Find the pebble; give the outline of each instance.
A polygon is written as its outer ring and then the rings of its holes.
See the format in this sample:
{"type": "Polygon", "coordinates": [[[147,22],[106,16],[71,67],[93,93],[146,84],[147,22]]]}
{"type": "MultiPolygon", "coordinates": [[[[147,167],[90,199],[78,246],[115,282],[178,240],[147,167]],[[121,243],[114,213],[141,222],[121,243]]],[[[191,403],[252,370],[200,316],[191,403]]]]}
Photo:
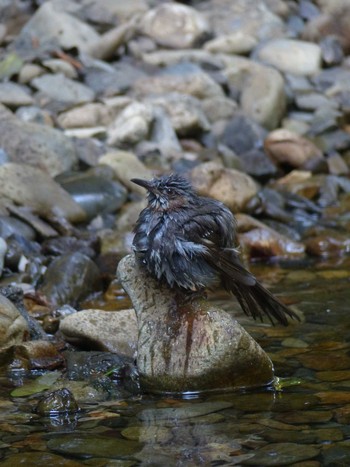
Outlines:
{"type": "Polygon", "coordinates": [[[150,37],[159,45],[165,47],[179,49],[191,48],[197,44],[202,38],[210,33],[210,29],[209,24],[203,15],[193,8],[182,4],[166,3],[148,11],[140,21],[140,28],[142,33],[150,37]]]}
{"type": "Polygon", "coordinates": [[[227,169],[214,162],[208,162],[195,167],[191,172],[191,180],[198,193],[203,196],[210,196],[224,203],[234,212],[238,212],[243,210],[245,206],[252,197],[256,195],[258,189],[257,185],[251,177],[244,173],[234,169],[227,169]]]}
{"type": "Polygon", "coordinates": [[[153,119],[153,112],[150,106],[138,102],[134,102],[127,106],[108,127],[107,134],[107,143],[112,146],[133,145],[144,139],[146,139],[150,131],[150,127],[153,119]]]}
{"type": "Polygon", "coordinates": [[[288,164],[289,166],[304,170],[309,170],[320,166],[324,162],[324,158],[322,152],[314,143],[302,136],[296,134],[289,130],[279,129],[270,133],[265,140],[264,147],[268,155],[279,164],[288,164]]]}
{"type": "Polygon", "coordinates": [[[319,45],[312,43],[298,40],[286,39],[274,39],[259,47],[257,54],[257,58],[263,62],[273,66],[283,72],[290,73],[298,75],[307,76],[313,75],[319,72],[321,67],[321,49],[319,45]]]}

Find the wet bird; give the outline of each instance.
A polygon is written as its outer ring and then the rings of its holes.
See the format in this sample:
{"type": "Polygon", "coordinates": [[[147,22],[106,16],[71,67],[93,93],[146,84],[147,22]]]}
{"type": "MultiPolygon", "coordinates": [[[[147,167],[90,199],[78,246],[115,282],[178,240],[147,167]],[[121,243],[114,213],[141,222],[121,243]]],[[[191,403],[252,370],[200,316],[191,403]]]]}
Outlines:
{"type": "Polygon", "coordinates": [[[188,181],[176,174],[150,180],[132,179],[131,181],[147,190],[148,205],[140,214],[134,230],[133,250],[139,264],[158,280],[165,282],[172,288],[184,294],[185,297],[204,295],[206,289],[211,289],[222,286],[236,297],[244,312],[254,318],[262,320],[265,314],[274,325],[274,319],[284,325],[288,325],[287,317],[299,319],[297,315],[278,300],[242,265],[237,248],[235,219],[230,210],[221,202],[210,198],[199,196],[188,181]]]}

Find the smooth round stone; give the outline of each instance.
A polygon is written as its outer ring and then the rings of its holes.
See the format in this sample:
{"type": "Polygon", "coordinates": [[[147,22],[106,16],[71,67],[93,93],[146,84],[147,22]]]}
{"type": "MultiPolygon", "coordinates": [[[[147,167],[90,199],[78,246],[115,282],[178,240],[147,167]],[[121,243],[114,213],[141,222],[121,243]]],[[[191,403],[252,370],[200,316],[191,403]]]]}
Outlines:
{"type": "Polygon", "coordinates": [[[68,389],[64,388],[59,390],[51,392],[45,395],[38,403],[35,409],[36,413],[43,415],[48,415],[53,416],[59,414],[64,414],[75,413],[79,411],[78,405],[73,395],[68,389]]]}
{"type": "Polygon", "coordinates": [[[313,75],[320,71],[321,63],[321,49],[319,45],[309,42],[287,39],[275,39],[264,44],[258,49],[257,54],[258,59],[275,67],[282,72],[292,73],[298,75],[313,75]]]}
{"type": "Polygon", "coordinates": [[[258,187],[253,178],[243,172],[233,169],[227,169],[214,162],[208,162],[195,167],[191,172],[191,180],[197,192],[202,196],[208,196],[223,202],[233,212],[238,212],[242,210],[251,198],[257,194],[258,187]]]}
{"type": "Polygon", "coordinates": [[[78,252],[73,253],[68,253],[57,258],[50,264],[44,275],[40,290],[52,304],[60,306],[66,304],[74,305],[93,292],[101,288],[101,275],[95,263],[88,257],[78,252]]]}
{"type": "Polygon", "coordinates": [[[164,3],[153,9],[149,10],[141,20],[140,25],[142,32],[153,39],[157,43],[162,46],[179,49],[193,47],[202,37],[210,32],[209,24],[204,16],[197,10],[188,6],[176,3],[164,3]]]}

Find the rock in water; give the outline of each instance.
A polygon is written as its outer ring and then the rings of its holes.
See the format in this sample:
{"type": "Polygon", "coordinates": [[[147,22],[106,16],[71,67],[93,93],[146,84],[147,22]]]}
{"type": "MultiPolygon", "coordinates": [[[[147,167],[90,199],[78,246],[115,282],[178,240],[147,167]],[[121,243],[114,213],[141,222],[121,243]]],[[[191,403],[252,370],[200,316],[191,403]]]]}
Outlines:
{"type": "Polygon", "coordinates": [[[137,364],[143,389],[153,392],[167,392],[172,393],[245,388],[249,388],[266,385],[272,382],[274,376],[272,362],[264,351],[230,314],[201,299],[181,305],[176,299],[176,294],[169,287],[160,284],[137,266],[133,254],[120,261],[118,268],[118,277],[133,303],[137,315],[139,332],[138,339],[137,364]]]}

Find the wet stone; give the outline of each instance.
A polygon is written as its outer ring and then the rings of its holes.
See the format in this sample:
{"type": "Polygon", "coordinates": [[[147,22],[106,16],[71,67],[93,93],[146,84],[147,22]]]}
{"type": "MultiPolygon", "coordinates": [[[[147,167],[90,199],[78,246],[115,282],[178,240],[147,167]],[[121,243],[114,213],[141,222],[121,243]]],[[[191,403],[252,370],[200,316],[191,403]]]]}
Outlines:
{"type": "Polygon", "coordinates": [[[53,416],[58,414],[62,414],[75,413],[79,411],[78,405],[73,395],[68,389],[64,388],[59,390],[51,392],[45,395],[38,403],[34,411],[40,415],[48,415],[53,416]]]}
{"type": "Polygon", "coordinates": [[[231,402],[219,401],[212,401],[210,402],[205,402],[193,404],[185,404],[181,407],[169,408],[145,409],[138,413],[137,418],[145,422],[148,421],[158,422],[159,421],[172,419],[175,420],[187,420],[196,417],[201,417],[201,416],[213,413],[232,407],[231,402]]]}
{"type": "Polygon", "coordinates": [[[254,457],[242,462],[243,465],[269,466],[274,465],[278,466],[289,465],[298,462],[314,458],[319,454],[319,450],[312,446],[289,443],[277,443],[275,444],[270,444],[261,448],[254,452],[254,457]]]}
{"type": "Polygon", "coordinates": [[[77,434],[73,437],[70,435],[57,436],[49,440],[47,444],[49,449],[53,451],[61,454],[75,456],[73,457],[84,459],[93,457],[102,458],[108,454],[108,458],[119,458],[122,456],[130,456],[139,451],[142,445],[135,441],[125,440],[114,438],[109,438],[99,435],[89,436],[77,434]]]}
{"type": "MultiPolygon", "coordinates": [[[[32,450],[29,452],[23,452],[12,454],[1,461],[3,467],[11,467],[22,464],[28,467],[36,467],[40,465],[54,465],[64,467],[81,467],[81,462],[70,459],[65,458],[60,456],[46,451],[38,452],[32,450]]],[[[0,456],[1,459],[1,453],[0,456]]]]}
{"type": "Polygon", "coordinates": [[[60,330],[67,341],[79,346],[93,350],[102,350],[133,358],[136,350],[137,333],[136,316],[133,310],[112,311],[108,312],[101,310],[87,309],[68,316],[60,322],[60,330]]]}
{"type": "Polygon", "coordinates": [[[101,288],[101,278],[98,268],[92,260],[79,252],[71,254],[66,254],[54,260],[50,265],[44,275],[43,282],[40,288],[41,293],[43,293],[52,304],[60,306],[66,304],[74,305],[87,296],[101,288]]]}
{"type": "Polygon", "coordinates": [[[103,375],[107,373],[111,373],[114,379],[123,378],[130,367],[132,363],[131,359],[122,358],[115,354],[104,352],[91,351],[85,352],[84,351],[74,352],[66,351],[64,355],[67,363],[67,377],[71,380],[86,380],[98,375],[103,375]]]}

